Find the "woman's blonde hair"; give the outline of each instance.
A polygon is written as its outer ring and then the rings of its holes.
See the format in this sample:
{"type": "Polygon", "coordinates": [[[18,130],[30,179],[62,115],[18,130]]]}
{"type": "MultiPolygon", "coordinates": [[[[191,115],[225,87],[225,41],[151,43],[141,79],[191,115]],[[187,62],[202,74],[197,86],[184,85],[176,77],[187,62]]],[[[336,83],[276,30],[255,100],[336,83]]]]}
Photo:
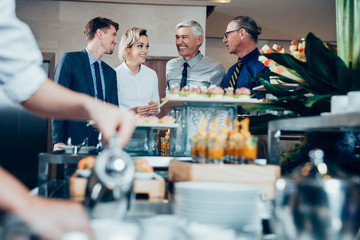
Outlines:
{"type": "Polygon", "coordinates": [[[124,32],[121,38],[119,45],[118,52],[118,56],[121,62],[125,61],[127,57],[126,48],[131,48],[135,42],[136,43],[139,40],[140,36],[146,36],[147,38],[147,30],[143,28],[141,28],[133,27],[124,32]]]}

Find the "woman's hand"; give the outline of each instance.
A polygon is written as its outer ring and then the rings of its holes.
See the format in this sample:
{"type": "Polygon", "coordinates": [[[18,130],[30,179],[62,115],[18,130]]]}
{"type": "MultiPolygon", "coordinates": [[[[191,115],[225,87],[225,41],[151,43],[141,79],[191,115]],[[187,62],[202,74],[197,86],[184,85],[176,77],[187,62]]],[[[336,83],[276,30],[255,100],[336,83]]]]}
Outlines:
{"type": "Polygon", "coordinates": [[[144,116],[149,114],[149,111],[150,107],[148,106],[137,106],[139,107],[135,107],[130,110],[133,110],[136,114],[144,116]]]}
{"type": "Polygon", "coordinates": [[[158,113],[159,107],[157,103],[152,101],[151,101],[147,104],[149,104],[149,114],[152,115],[156,114],[158,113]]]}

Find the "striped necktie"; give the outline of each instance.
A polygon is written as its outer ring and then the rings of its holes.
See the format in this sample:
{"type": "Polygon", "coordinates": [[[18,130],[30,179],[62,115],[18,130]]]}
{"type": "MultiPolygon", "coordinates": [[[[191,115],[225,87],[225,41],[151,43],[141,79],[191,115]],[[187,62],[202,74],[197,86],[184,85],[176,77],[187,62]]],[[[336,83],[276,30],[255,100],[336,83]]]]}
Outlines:
{"type": "Polygon", "coordinates": [[[239,73],[243,65],[242,61],[241,60],[240,58],[237,62],[237,64],[234,71],[232,76],[230,80],[230,86],[234,88],[235,89],[237,84],[238,76],[239,78],[239,73]]]}

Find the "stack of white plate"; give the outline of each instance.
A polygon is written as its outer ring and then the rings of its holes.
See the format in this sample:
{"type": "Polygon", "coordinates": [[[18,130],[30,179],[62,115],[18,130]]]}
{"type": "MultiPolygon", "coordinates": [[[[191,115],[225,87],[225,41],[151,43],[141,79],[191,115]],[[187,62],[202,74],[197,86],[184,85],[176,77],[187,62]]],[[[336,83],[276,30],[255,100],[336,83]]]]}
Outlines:
{"type": "Polygon", "coordinates": [[[256,187],[247,185],[231,183],[197,182],[190,182],[180,182],[175,184],[175,208],[174,206],[175,213],[185,218],[190,221],[209,224],[213,224],[240,229],[246,231],[258,231],[261,227],[261,221],[259,215],[258,207],[260,190],[256,187]]]}

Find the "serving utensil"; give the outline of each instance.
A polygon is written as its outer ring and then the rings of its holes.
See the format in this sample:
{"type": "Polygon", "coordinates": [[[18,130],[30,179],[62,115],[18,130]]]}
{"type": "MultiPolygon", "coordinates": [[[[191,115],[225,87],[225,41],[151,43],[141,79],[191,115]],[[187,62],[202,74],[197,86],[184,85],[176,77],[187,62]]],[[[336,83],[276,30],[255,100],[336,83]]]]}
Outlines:
{"type": "Polygon", "coordinates": [[[110,140],[107,148],[98,155],[95,164],[88,182],[86,191],[85,204],[89,209],[94,217],[103,216],[107,217],[111,216],[117,218],[123,218],[127,209],[128,209],[132,194],[132,189],[135,171],[134,163],[129,155],[121,149],[119,138],[115,134],[110,140]]]}

